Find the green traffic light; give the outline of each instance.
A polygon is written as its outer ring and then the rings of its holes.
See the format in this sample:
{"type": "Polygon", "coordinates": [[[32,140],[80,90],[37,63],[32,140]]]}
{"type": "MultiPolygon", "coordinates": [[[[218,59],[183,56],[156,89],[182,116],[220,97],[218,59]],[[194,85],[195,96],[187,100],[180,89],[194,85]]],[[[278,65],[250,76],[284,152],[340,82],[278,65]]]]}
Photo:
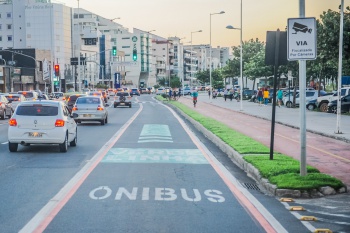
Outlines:
{"type": "Polygon", "coordinates": [[[117,55],[117,51],[116,46],[113,46],[112,51],[112,55],[115,56],[117,55]]]}

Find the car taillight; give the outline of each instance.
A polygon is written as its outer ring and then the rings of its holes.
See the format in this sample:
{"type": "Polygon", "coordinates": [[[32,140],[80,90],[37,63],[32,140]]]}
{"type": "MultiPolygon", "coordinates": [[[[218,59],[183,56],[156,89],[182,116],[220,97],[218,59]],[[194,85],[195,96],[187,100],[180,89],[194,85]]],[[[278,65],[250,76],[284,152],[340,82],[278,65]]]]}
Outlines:
{"type": "Polygon", "coordinates": [[[17,126],[17,122],[16,119],[11,118],[9,121],[9,126],[17,126]]]}
{"type": "Polygon", "coordinates": [[[98,104],[97,110],[100,111],[105,109],[99,105],[98,104]]]}
{"type": "Polygon", "coordinates": [[[72,109],[72,111],[77,111],[78,110],[77,106],[74,106],[72,109]]]}
{"type": "Polygon", "coordinates": [[[60,119],[57,119],[55,123],[55,127],[64,127],[65,123],[64,120],[60,119]]]}
{"type": "Polygon", "coordinates": [[[66,98],[64,96],[62,100],[66,100],[66,98]]]}

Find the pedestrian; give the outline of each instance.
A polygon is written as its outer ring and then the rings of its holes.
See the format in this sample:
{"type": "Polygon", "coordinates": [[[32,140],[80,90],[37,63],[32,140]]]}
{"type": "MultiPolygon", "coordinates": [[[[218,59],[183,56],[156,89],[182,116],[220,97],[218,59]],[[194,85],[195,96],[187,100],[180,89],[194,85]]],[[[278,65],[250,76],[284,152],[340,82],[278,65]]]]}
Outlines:
{"type": "Polygon", "coordinates": [[[263,92],[261,88],[259,88],[257,95],[257,97],[259,105],[260,107],[262,104],[263,96],[263,92]]]}
{"type": "Polygon", "coordinates": [[[208,95],[210,100],[211,91],[211,88],[208,89],[208,95]]]}
{"type": "Polygon", "coordinates": [[[267,105],[269,101],[269,92],[267,88],[266,87],[263,93],[264,102],[264,106],[268,106],[267,105]]]}
{"type": "Polygon", "coordinates": [[[278,105],[280,107],[282,102],[283,94],[283,92],[280,88],[277,93],[278,105]]]}
{"type": "Polygon", "coordinates": [[[232,101],[234,93],[234,89],[232,87],[229,91],[229,95],[230,101],[232,101]]]}
{"type": "Polygon", "coordinates": [[[169,100],[171,100],[172,94],[172,89],[169,89],[169,94],[168,92],[169,100]]]}
{"type": "Polygon", "coordinates": [[[228,90],[226,88],[224,91],[224,100],[226,101],[228,94],[228,90]]]}

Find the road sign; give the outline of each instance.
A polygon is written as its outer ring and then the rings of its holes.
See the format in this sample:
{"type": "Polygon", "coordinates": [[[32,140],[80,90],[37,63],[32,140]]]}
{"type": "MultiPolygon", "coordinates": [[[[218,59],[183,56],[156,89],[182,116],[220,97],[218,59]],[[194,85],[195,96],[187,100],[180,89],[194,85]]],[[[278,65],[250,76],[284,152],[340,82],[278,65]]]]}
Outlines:
{"type": "Polygon", "coordinates": [[[287,60],[315,60],[317,56],[317,42],[316,37],[317,39],[316,26],[316,19],[312,17],[310,18],[288,18],[288,48],[287,53],[288,51],[287,60]]]}
{"type": "Polygon", "coordinates": [[[137,62],[135,61],[116,61],[118,62],[113,62],[113,64],[115,64],[119,66],[137,66],[137,62]]]}

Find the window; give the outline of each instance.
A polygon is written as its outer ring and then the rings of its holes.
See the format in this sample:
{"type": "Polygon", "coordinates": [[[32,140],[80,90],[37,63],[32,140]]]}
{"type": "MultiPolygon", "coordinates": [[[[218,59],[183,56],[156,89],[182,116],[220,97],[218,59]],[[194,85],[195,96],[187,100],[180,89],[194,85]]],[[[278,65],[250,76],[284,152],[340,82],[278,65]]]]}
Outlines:
{"type": "Polygon", "coordinates": [[[16,113],[17,115],[30,116],[54,116],[58,115],[58,107],[52,106],[43,106],[40,104],[36,105],[30,106],[18,106],[16,113]]]}
{"type": "Polygon", "coordinates": [[[0,31],[2,29],[2,25],[0,23],[0,31]]]}
{"type": "Polygon", "coordinates": [[[7,35],[8,41],[12,41],[12,36],[10,34],[8,37],[7,35]]]}
{"type": "Polygon", "coordinates": [[[130,39],[130,37],[123,37],[122,39],[124,40],[125,39],[130,39]]]}
{"type": "Polygon", "coordinates": [[[2,36],[0,36],[0,41],[2,41],[2,36]]]}
{"type": "Polygon", "coordinates": [[[7,14],[7,18],[11,18],[12,16],[10,12],[8,13],[7,14]]]}
{"type": "Polygon", "coordinates": [[[7,27],[8,30],[12,29],[12,25],[10,24],[8,24],[7,27]]]}
{"type": "Polygon", "coordinates": [[[130,46],[122,46],[122,48],[130,48],[130,46]]]}

